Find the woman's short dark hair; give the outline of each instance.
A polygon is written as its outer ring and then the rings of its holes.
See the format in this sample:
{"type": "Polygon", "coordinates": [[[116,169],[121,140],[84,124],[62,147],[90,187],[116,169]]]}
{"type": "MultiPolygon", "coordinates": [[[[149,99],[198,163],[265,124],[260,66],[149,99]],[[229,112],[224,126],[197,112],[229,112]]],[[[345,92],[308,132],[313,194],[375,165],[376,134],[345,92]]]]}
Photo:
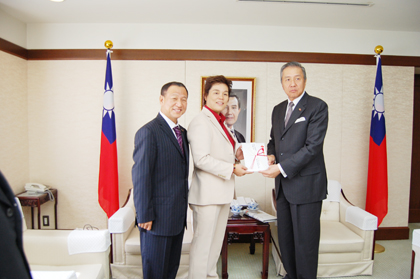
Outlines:
{"type": "Polygon", "coordinates": [[[210,90],[214,84],[221,83],[227,85],[228,89],[229,96],[230,96],[232,87],[232,81],[224,76],[223,75],[219,75],[217,76],[211,76],[206,79],[204,88],[203,101],[204,105],[206,105],[206,100],[205,100],[208,95],[210,90]]]}

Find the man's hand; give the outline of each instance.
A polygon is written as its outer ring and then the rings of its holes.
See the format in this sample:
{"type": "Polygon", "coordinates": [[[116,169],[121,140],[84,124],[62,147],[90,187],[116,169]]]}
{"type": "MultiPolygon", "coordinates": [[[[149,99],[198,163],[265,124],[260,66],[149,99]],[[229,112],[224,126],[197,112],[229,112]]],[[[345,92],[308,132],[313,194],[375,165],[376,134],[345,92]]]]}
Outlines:
{"type": "Polygon", "coordinates": [[[237,160],[243,160],[244,158],[242,147],[242,144],[237,150],[235,156],[237,160]]]}
{"type": "MultiPolygon", "coordinates": [[[[259,171],[264,177],[273,178],[277,177],[280,173],[280,170],[277,164],[271,164],[268,169],[263,171],[259,171]]],[[[271,156],[273,155],[268,155],[271,156]]]]}
{"type": "Polygon", "coordinates": [[[153,221],[148,221],[150,222],[142,223],[138,223],[138,225],[139,227],[149,231],[151,230],[153,221]]]}
{"type": "Polygon", "coordinates": [[[235,168],[233,172],[236,176],[244,176],[246,174],[250,174],[254,172],[247,171],[247,168],[241,164],[235,164],[235,168]]]}
{"type": "Polygon", "coordinates": [[[268,163],[268,165],[272,165],[275,164],[275,156],[273,155],[267,155],[268,163]]]}

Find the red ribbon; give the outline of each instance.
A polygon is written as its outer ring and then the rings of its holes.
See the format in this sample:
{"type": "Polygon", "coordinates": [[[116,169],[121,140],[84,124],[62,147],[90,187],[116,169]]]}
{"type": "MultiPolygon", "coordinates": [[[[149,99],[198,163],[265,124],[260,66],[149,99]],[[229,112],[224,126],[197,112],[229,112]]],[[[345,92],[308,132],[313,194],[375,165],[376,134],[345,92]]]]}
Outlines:
{"type": "Polygon", "coordinates": [[[254,157],[253,161],[250,167],[252,170],[253,168],[254,164],[257,157],[258,156],[266,156],[268,155],[263,155],[264,153],[264,146],[260,146],[262,147],[257,151],[257,153],[254,157]]]}

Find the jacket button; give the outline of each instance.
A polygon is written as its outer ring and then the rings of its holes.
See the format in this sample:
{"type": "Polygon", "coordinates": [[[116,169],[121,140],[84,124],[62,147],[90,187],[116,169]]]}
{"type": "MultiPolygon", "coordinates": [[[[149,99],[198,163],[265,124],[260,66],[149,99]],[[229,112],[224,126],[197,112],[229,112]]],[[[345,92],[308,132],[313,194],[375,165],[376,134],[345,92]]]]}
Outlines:
{"type": "Polygon", "coordinates": [[[283,153],[279,154],[282,156],[283,156],[283,153]]]}
{"type": "Polygon", "coordinates": [[[12,208],[8,208],[7,211],[6,215],[7,213],[7,217],[11,217],[15,214],[13,214],[13,209],[12,208]]]}

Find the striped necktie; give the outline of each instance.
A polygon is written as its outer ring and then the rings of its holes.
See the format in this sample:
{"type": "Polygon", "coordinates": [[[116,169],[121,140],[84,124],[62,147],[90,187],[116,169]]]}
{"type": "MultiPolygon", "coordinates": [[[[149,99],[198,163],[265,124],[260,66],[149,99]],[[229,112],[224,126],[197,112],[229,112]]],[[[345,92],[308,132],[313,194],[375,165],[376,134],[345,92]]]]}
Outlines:
{"type": "Polygon", "coordinates": [[[294,102],[293,104],[293,102],[290,102],[288,106],[288,108],[285,119],[285,127],[286,127],[291,115],[293,111],[294,102]]]}
{"type": "Polygon", "coordinates": [[[175,132],[179,146],[180,146],[182,153],[183,155],[184,153],[183,146],[183,142],[181,134],[181,130],[179,126],[174,127],[173,129],[175,132]]]}

